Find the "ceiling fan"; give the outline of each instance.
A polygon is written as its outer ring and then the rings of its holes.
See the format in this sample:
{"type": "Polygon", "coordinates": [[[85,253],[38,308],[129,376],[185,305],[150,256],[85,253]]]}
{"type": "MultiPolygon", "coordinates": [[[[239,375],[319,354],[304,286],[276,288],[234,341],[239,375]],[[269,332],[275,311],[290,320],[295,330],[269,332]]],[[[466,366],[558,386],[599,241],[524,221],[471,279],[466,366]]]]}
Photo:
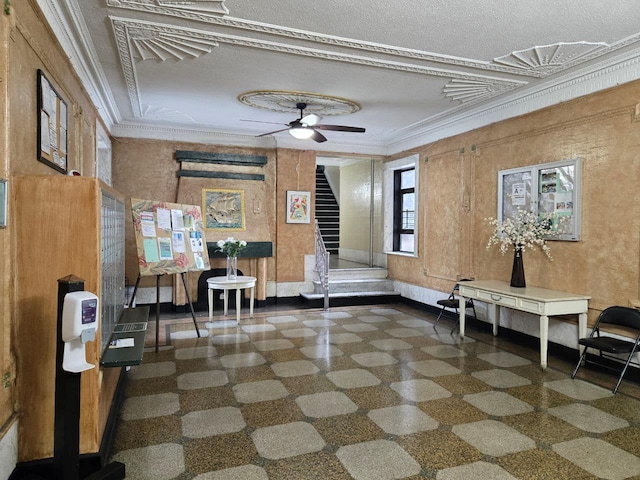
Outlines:
{"type": "Polygon", "coordinates": [[[260,137],[270,135],[284,131],[288,131],[294,137],[298,139],[311,139],[319,143],[324,142],[328,139],[317,130],[338,131],[360,133],[364,133],[366,128],[336,125],[318,124],[322,117],[315,114],[304,115],[304,111],[307,106],[306,103],[301,102],[296,104],[296,108],[300,111],[300,117],[288,123],[286,128],[258,135],[260,137]]]}

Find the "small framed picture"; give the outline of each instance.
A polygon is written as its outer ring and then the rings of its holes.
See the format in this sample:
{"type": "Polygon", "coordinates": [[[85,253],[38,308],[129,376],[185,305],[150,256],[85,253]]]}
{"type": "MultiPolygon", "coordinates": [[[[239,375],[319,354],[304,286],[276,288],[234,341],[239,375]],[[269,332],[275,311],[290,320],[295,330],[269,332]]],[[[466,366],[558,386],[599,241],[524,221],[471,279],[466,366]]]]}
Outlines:
{"type": "Polygon", "coordinates": [[[287,191],[286,213],[287,223],[310,223],[311,196],[311,192],[305,191],[287,191]]]}

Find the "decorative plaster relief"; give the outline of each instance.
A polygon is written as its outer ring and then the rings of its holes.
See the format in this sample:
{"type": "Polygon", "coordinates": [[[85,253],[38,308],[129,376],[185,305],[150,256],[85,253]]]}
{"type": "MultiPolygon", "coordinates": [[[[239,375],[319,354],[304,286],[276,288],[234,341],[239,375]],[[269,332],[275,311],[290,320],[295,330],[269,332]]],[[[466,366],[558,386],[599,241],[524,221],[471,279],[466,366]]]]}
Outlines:
{"type": "Polygon", "coordinates": [[[196,58],[204,54],[210,53],[213,47],[218,46],[217,42],[208,39],[196,38],[180,35],[173,31],[153,30],[135,27],[128,29],[129,37],[131,44],[135,49],[137,54],[136,57],[142,60],[147,60],[154,59],[158,61],[164,61],[168,59],[183,60],[188,57],[196,58]]]}
{"type": "Polygon", "coordinates": [[[224,4],[226,0],[135,0],[108,0],[107,5],[112,6],[126,8],[126,7],[142,9],[150,9],[154,7],[164,8],[169,11],[175,10],[188,12],[203,13],[214,15],[227,15],[229,12],[224,4]]]}
{"type": "Polygon", "coordinates": [[[587,55],[596,56],[609,46],[605,43],[600,42],[596,43],[584,42],[567,43],[561,42],[555,44],[543,46],[537,46],[524,50],[512,52],[511,54],[496,58],[494,62],[519,69],[538,72],[544,77],[566,68],[584,60],[587,55]]]}
{"type": "Polygon", "coordinates": [[[504,93],[514,88],[504,84],[487,81],[473,81],[453,79],[443,88],[443,92],[446,97],[459,101],[464,104],[472,104],[504,93]]]}
{"type": "Polygon", "coordinates": [[[140,118],[144,116],[140,98],[134,59],[136,53],[141,60],[152,59],[163,61],[168,58],[181,60],[188,56],[198,56],[211,51],[211,47],[219,45],[212,37],[205,32],[191,30],[149,22],[137,21],[131,21],[114,17],[110,17],[125,79],[134,117],[140,118]]]}
{"type": "Polygon", "coordinates": [[[360,105],[353,101],[346,99],[307,92],[287,91],[264,91],[253,91],[242,94],[237,98],[240,102],[249,106],[255,108],[284,113],[288,113],[299,114],[297,103],[306,103],[305,114],[315,114],[324,116],[352,114],[360,110],[360,105]]]}
{"type": "Polygon", "coordinates": [[[148,105],[143,105],[142,111],[142,115],[145,119],[183,123],[190,122],[195,124],[195,120],[189,115],[175,110],[171,110],[164,107],[155,107],[148,105]]]}

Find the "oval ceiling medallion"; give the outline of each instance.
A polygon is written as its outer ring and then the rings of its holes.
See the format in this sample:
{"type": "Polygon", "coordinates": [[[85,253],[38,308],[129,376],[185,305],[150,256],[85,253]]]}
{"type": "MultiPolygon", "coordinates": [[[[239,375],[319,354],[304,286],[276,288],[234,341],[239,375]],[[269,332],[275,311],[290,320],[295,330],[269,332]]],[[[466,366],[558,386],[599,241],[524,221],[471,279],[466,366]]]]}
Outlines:
{"type": "Polygon", "coordinates": [[[272,111],[286,113],[299,113],[297,104],[302,103],[306,103],[305,114],[309,114],[313,113],[321,116],[342,115],[354,113],[361,109],[360,105],[350,100],[342,98],[307,92],[291,91],[276,91],[263,90],[249,92],[239,95],[238,100],[244,104],[255,108],[272,111]]]}

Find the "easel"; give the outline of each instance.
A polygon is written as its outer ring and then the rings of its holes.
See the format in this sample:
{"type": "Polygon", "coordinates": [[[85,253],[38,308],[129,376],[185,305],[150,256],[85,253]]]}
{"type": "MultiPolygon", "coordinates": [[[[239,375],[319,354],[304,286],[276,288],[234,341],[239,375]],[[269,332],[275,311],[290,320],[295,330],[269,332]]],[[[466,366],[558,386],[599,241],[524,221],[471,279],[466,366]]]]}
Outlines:
{"type": "MultiPolygon", "coordinates": [[[[155,352],[158,352],[159,335],[160,305],[160,278],[162,275],[156,275],[156,321],[155,344],[155,352]]],[[[186,282],[185,271],[180,273],[191,313],[191,314],[198,338],[201,337],[196,320],[195,313],[186,282]]],[[[128,307],[132,308],[140,281],[142,277],[139,272],[136,282],[128,307]]]]}

